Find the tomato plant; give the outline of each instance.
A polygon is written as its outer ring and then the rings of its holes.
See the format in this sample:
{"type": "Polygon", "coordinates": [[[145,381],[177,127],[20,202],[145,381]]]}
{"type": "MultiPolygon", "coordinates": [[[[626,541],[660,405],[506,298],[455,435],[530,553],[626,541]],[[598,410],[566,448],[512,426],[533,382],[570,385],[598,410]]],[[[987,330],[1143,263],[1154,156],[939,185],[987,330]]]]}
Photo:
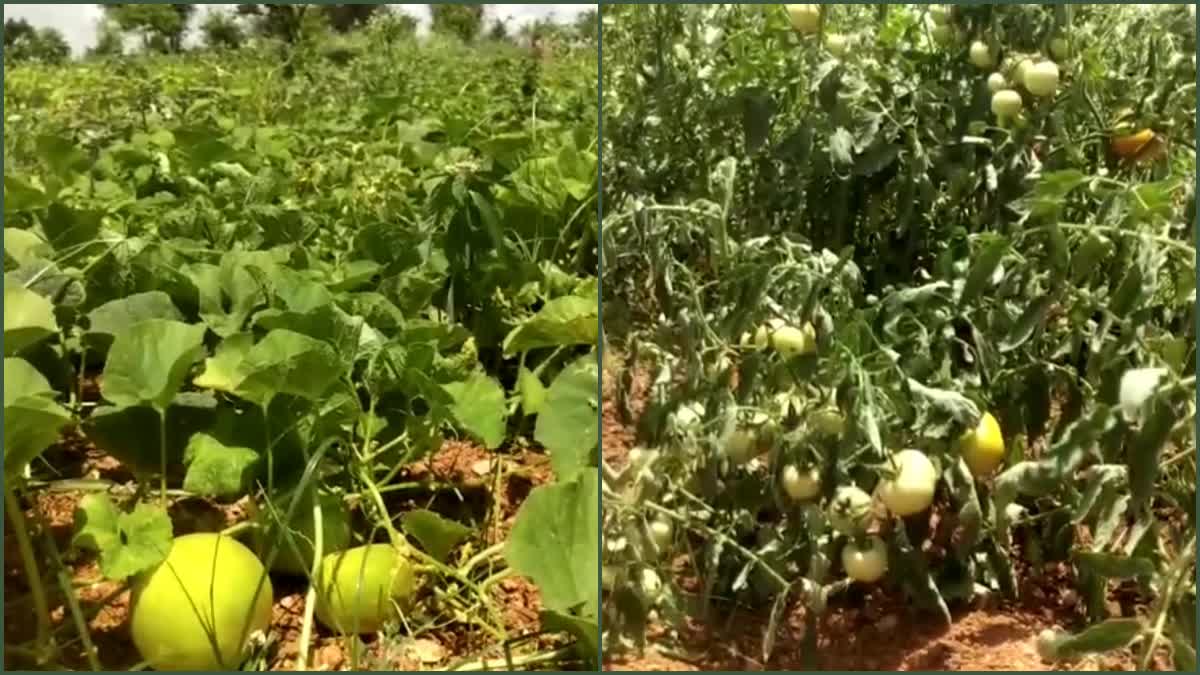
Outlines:
{"type": "Polygon", "coordinates": [[[1192,668],[1195,560],[1195,25],[1187,6],[1017,5],[661,5],[604,7],[603,322],[622,368],[608,376],[637,445],[655,458],[652,471],[605,471],[606,655],[637,649],[647,630],[686,621],[725,621],[716,612],[762,617],[762,663],[770,668],[775,639],[793,617],[804,616],[803,667],[821,668],[820,617],[862,601],[846,577],[868,580],[917,614],[947,622],[986,594],[1017,600],[1045,564],[1060,564],[1080,610],[1053,635],[1054,659],[1114,649],[1142,667],[1165,655],[1180,669],[1192,668]],[[628,534],[648,517],[671,519],[677,557],[669,568],[628,534]],[[1137,596],[1137,616],[1114,615],[1106,602],[1118,586],[1137,596]],[[760,445],[741,437],[731,462],[728,441],[754,417],[769,432],[760,445]],[[649,567],[660,581],[652,605],[635,581],[649,567]],[[682,408],[703,412],[688,426],[666,423],[682,408]],[[804,340],[782,348],[773,337],[789,326],[804,340]],[[839,56],[830,46],[851,33],[856,47],[839,56]],[[824,424],[833,409],[842,424],[824,424]]]}

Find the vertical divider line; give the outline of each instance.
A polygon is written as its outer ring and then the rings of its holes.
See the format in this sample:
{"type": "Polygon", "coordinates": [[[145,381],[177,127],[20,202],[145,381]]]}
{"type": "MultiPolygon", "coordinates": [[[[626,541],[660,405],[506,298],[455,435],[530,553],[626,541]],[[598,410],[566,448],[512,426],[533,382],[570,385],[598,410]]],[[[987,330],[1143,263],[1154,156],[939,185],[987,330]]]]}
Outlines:
{"type": "Polygon", "coordinates": [[[603,15],[604,3],[598,0],[596,15],[597,27],[597,181],[597,320],[598,324],[597,339],[597,422],[597,464],[596,468],[598,480],[597,501],[598,533],[597,550],[597,629],[598,633],[597,648],[597,669],[603,671],[603,613],[602,609],[603,579],[603,412],[603,376],[604,372],[603,353],[605,341],[603,319],[603,271],[604,267],[603,228],[603,30],[603,15]]]}

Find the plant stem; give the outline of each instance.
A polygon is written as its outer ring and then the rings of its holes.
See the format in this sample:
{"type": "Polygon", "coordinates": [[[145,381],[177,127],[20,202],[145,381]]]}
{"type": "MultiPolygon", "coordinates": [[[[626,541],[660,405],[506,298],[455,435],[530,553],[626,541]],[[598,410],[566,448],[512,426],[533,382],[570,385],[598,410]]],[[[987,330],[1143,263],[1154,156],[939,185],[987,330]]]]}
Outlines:
{"type": "Polygon", "coordinates": [[[166,429],[167,419],[166,409],[164,407],[159,413],[160,472],[160,499],[162,507],[165,512],[168,508],[167,465],[166,429]]]}
{"type": "Polygon", "coordinates": [[[12,487],[6,479],[4,487],[5,506],[14,530],[23,567],[29,582],[36,616],[37,627],[36,640],[39,664],[44,664],[53,652],[52,638],[48,602],[24,516],[12,487]]]}
{"type": "Polygon", "coordinates": [[[1195,559],[1196,553],[1196,536],[1194,532],[1188,544],[1182,550],[1181,554],[1169,572],[1167,579],[1168,586],[1159,599],[1152,631],[1146,640],[1139,656],[1138,670],[1145,671],[1149,669],[1149,665],[1158,643],[1162,636],[1167,618],[1174,603],[1176,594],[1184,578],[1189,576],[1188,571],[1195,559]]]}
{"type": "Polygon", "coordinates": [[[312,634],[313,618],[315,608],[318,583],[323,554],[323,523],[320,499],[315,498],[313,502],[314,542],[314,550],[310,576],[311,580],[306,594],[305,611],[299,643],[296,670],[301,671],[308,671],[308,652],[312,634]]]}
{"type": "MultiPolygon", "coordinates": [[[[538,664],[571,659],[575,656],[573,647],[567,647],[548,652],[538,653],[513,657],[511,661],[511,666],[528,666],[538,664]]],[[[447,670],[451,671],[490,671],[495,669],[496,664],[484,659],[459,665],[447,670]]]]}

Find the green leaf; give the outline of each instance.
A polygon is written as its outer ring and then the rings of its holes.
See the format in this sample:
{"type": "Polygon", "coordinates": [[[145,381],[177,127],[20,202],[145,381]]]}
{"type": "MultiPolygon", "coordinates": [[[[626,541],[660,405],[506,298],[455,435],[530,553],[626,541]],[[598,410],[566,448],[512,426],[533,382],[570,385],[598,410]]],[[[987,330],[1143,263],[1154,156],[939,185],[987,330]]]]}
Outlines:
{"type": "Polygon", "coordinates": [[[535,373],[522,366],[518,373],[518,389],[520,393],[522,409],[526,415],[536,415],[543,409],[546,396],[547,389],[535,373]]]}
{"type": "Polygon", "coordinates": [[[96,551],[100,554],[100,568],[105,577],[112,580],[122,580],[150,569],[162,562],[170,551],[173,537],[173,525],[167,513],[158,506],[140,502],[131,513],[121,513],[105,493],[90,493],[82,499],[75,513],[77,532],[73,541],[75,545],[96,551]]]}
{"type": "Polygon", "coordinates": [[[235,393],[244,376],[240,371],[240,367],[250,350],[254,345],[254,336],[250,333],[239,333],[225,337],[217,347],[214,356],[206,359],[203,372],[193,378],[193,383],[196,387],[221,391],[228,393],[235,393]]]}
{"type": "Polygon", "coordinates": [[[1049,309],[1054,301],[1054,296],[1050,294],[1044,294],[1029,304],[1009,333],[998,346],[1000,352],[1005,353],[1015,350],[1027,342],[1041,325],[1049,309]]]}
{"type": "Polygon", "coordinates": [[[515,571],[532,579],[541,592],[544,605],[551,611],[566,612],[581,605],[585,616],[596,616],[598,612],[599,536],[598,475],[594,472],[579,473],[572,481],[536,487],[530,494],[519,510],[505,553],[508,563],[515,571]]]}
{"type": "Polygon", "coordinates": [[[1002,258],[1007,251],[1009,246],[1007,240],[993,235],[984,235],[983,240],[983,249],[976,257],[970,269],[964,284],[959,301],[961,307],[969,306],[987,286],[1002,258]]]}
{"type": "Polygon", "coordinates": [[[189,324],[163,319],[149,319],[134,325],[116,336],[110,348],[102,379],[101,390],[104,398],[120,406],[150,405],[159,410],[165,409],[183,385],[189,370],[204,354],[203,340],[206,330],[203,325],[189,324]]]}
{"type": "Polygon", "coordinates": [[[459,523],[445,518],[431,511],[424,509],[406,512],[402,518],[403,527],[406,533],[414,537],[429,554],[443,563],[454,548],[472,533],[471,529],[459,523]]]}
{"type": "Polygon", "coordinates": [[[828,140],[829,154],[831,162],[836,165],[849,165],[853,163],[853,138],[849,132],[843,127],[838,127],[828,140]]]}
{"type": "Polygon", "coordinates": [[[1161,455],[1168,442],[1180,414],[1166,397],[1154,397],[1149,402],[1149,410],[1128,449],[1127,459],[1129,470],[1131,509],[1138,510],[1150,502],[1160,470],[1161,455]]]}
{"type": "Polygon", "coordinates": [[[982,415],[977,405],[965,396],[955,391],[930,388],[911,378],[906,381],[912,393],[928,402],[932,406],[944,412],[965,426],[972,427],[978,423],[982,415]]]}
{"type": "Polygon", "coordinates": [[[54,308],[51,302],[41,295],[20,285],[14,285],[6,276],[4,295],[4,356],[16,355],[24,349],[58,333],[59,329],[54,313],[54,308]]]}
{"type": "Polygon", "coordinates": [[[1022,205],[1029,210],[1034,217],[1045,218],[1055,217],[1061,210],[1068,194],[1088,181],[1090,177],[1075,169],[1069,169],[1061,171],[1045,173],[1034,187],[1032,193],[1022,201],[1022,205]]]}
{"type": "Polygon", "coordinates": [[[53,248],[42,238],[32,231],[13,227],[5,227],[3,232],[4,242],[4,251],[7,258],[11,258],[19,268],[31,261],[51,258],[54,254],[53,248]]]}
{"type": "Polygon", "coordinates": [[[196,433],[191,438],[185,449],[184,461],[187,465],[187,472],[183,484],[183,489],[203,496],[228,499],[242,496],[250,489],[260,455],[255,449],[226,445],[206,433],[196,433]]]}
{"type": "Polygon", "coordinates": [[[598,443],[598,396],[599,376],[595,353],[582,357],[566,367],[552,382],[538,416],[535,428],[534,439],[549,451],[553,469],[560,480],[565,480],[591,464],[591,456],[598,443]]]}
{"type": "Polygon", "coordinates": [[[504,390],[497,380],[477,371],[470,375],[466,381],[449,383],[441,386],[453,399],[452,414],[459,424],[483,443],[489,449],[496,449],[505,440],[507,411],[504,390]]]}
{"type": "Polygon", "coordinates": [[[1150,578],[1155,572],[1155,567],[1152,561],[1142,558],[1095,552],[1075,551],[1072,557],[1077,566],[1092,573],[1111,579],[1150,578]]]}
{"type": "Polygon", "coordinates": [[[560,631],[568,633],[576,638],[575,650],[580,659],[587,663],[587,669],[598,670],[597,658],[600,653],[600,642],[599,623],[592,617],[580,617],[556,611],[543,611],[540,616],[542,629],[549,632],[560,631]]]}
{"type": "Polygon", "coordinates": [[[182,322],[184,318],[167,293],[160,291],[151,291],[131,295],[108,302],[92,310],[88,315],[89,326],[85,334],[90,340],[101,348],[107,349],[116,335],[133,325],[147,319],[163,319],[182,322]]]}
{"type": "MultiPolygon", "coordinates": [[[[157,473],[161,470],[160,443],[160,414],[152,407],[143,405],[126,407],[100,406],[85,420],[85,432],[90,440],[97,448],[114,457],[135,472],[157,473]]],[[[208,393],[187,392],[177,395],[166,411],[166,457],[169,470],[182,466],[186,447],[193,433],[211,429],[218,419],[218,407],[216,399],[208,393]]],[[[240,430],[257,431],[243,414],[239,418],[240,430]]]]}
{"type": "Polygon", "coordinates": [[[250,346],[251,335],[245,334],[231,335],[213,358],[207,360],[205,372],[193,381],[197,386],[224,391],[266,407],[275,396],[286,394],[312,401],[320,400],[338,380],[344,371],[336,353],[328,343],[285,329],[270,331],[259,343],[250,346]]]}
{"type": "Polygon", "coordinates": [[[596,298],[567,296],[551,300],[535,315],[510,331],[503,344],[506,358],[538,348],[577,345],[594,345],[598,338],[599,327],[598,318],[598,306],[596,298]]]}
{"type": "Polygon", "coordinates": [[[55,402],[55,394],[48,382],[29,362],[19,358],[4,358],[4,421],[3,425],[5,478],[11,480],[21,473],[25,466],[59,438],[62,428],[71,422],[70,412],[55,402]]]}
{"type": "Polygon", "coordinates": [[[1076,634],[1061,633],[1051,641],[1050,650],[1057,658],[1069,658],[1091,653],[1102,653],[1126,647],[1144,630],[1142,620],[1134,618],[1119,618],[1107,620],[1091,626],[1076,634]]]}

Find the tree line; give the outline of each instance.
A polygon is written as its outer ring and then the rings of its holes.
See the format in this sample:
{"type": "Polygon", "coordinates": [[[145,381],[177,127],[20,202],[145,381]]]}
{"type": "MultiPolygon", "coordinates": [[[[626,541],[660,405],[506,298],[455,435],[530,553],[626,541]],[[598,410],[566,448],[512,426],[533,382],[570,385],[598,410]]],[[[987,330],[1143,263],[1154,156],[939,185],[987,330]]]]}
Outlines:
{"type": "MultiPolygon", "coordinates": [[[[233,10],[215,9],[206,12],[195,27],[201,47],[212,49],[239,49],[254,39],[278,40],[291,46],[323,33],[351,33],[374,21],[386,21],[389,34],[400,39],[416,34],[417,18],[386,5],[340,4],[237,4],[233,10]]],[[[181,53],[198,12],[196,4],[103,4],[103,16],[98,25],[96,44],[88,50],[88,56],[101,57],[123,54],[131,44],[151,53],[181,53]]],[[[560,25],[548,20],[533,21],[514,33],[502,18],[487,19],[486,5],[430,4],[431,31],[466,41],[489,40],[511,41],[537,45],[548,39],[590,43],[596,40],[597,18],[595,10],[582,13],[571,25],[560,25]]],[[[4,24],[4,61],[59,64],[70,58],[70,48],[63,34],[54,28],[35,28],[22,18],[8,18],[4,24]]]]}

